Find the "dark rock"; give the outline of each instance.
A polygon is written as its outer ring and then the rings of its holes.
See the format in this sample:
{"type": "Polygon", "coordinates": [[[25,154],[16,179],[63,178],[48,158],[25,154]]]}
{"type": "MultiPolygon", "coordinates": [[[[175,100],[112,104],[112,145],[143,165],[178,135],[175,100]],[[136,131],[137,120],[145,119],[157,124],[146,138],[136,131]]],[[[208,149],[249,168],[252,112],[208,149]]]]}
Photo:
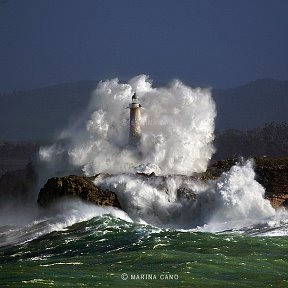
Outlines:
{"type": "Polygon", "coordinates": [[[283,201],[281,205],[284,207],[288,208],[288,197],[284,202],[283,201]]]}
{"type": "Polygon", "coordinates": [[[187,187],[179,187],[176,192],[177,198],[179,200],[183,199],[185,200],[192,201],[190,200],[195,201],[197,196],[196,193],[189,188],[187,187]]]}
{"type": "Polygon", "coordinates": [[[121,208],[121,207],[116,194],[110,191],[105,191],[98,187],[92,182],[96,177],[87,177],[83,176],[69,175],[71,176],[60,177],[56,177],[50,178],[44,186],[40,191],[37,201],[39,205],[44,207],[48,206],[57,199],[61,197],[67,196],[78,197],[82,199],[90,202],[100,206],[111,206],[121,208]]]}
{"type": "Polygon", "coordinates": [[[204,173],[203,174],[202,178],[205,179],[205,178],[210,179],[216,178],[220,177],[222,173],[230,170],[230,168],[238,162],[239,162],[238,159],[232,158],[231,159],[221,160],[220,160],[216,162],[212,165],[208,167],[207,171],[204,173]]]}
{"type": "Polygon", "coordinates": [[[265,197],[270,200],[273,207],[285,206],[285,203],[287,203],[288,197],[288,158],[284,158],[274,159],[268,158],[255,158],[255,164],[256,180],[266,189],[265,197]]]}

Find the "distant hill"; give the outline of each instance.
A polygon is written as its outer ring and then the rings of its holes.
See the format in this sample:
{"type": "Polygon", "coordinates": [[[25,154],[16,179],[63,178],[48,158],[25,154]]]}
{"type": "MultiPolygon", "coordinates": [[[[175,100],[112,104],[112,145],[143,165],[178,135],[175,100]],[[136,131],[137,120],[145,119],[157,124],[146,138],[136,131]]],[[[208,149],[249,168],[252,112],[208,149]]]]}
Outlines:
{"type": "MultiPolygon", "coordinates": [[[[0,94],[0,140],[9,141],[23,141],[38,140],[49,141],[55,136],[56,132],[68,125],[69,121],[73,121],[87,105],[91,96],[91,92],[96,88],[98,81],[80,81],[82,82],[68,83],[27,91],[22,91],[6,94],[0,94]]],[[[226,129],[233,128],[246,130],[261,126],[267,123],[276,122],[274,123],[288,122],[288,81],[280,81],[269,79],[263,79],[255,81],[243,86],[225,90],[215,89],[212,90],[213,96],[216,102],[217,108],[216,128],[222,131],[226,129]]]]}
{"type": "Polygon", "coordinates": [[[288,157],[288,124],[280,124],[270,123],[260,127],[251,129],[246,131],[235,129],[228,129],[221,133],[216,133],[214,144],[216,148],[216,153],[213,155],[212,162],[223,159],[245,157],[245,158],[258,157],[266,157],[275,158],[288,157]]]}
{"type": "Polygon", "coordinates": [[[0,142],[0,178],[4,174],[9,171],[18,170],[24,169],[27,164],[32,161],[35,154],[38,150],[41,143],[31,142],[22,142],[12,143],[4,142],[0,142]]]}
{"type": "Polygon", "coordinates": [[[84,109],[89,102],[91,96],[91,92],[96,88],[98,81],[81,81],[83,82],[67,83],[33,90],[25,91],[20,91],[7,94],[0,94],[0,140],[18,141],[39,140],[49,141],[56,133],[63,128],[84,109]]]}
{"type": "Polygon", "coordinates": [[[223,131],[224,130],[234,128],[244,130],[262,126],[266,123],[276,122],[277,123],[288,122],[288,81],[281,81],[270,79],[260,79],[243,86],[225,90],[214,89],[212,92],[217,105],[217,111],[216,128],[223,131]]]}

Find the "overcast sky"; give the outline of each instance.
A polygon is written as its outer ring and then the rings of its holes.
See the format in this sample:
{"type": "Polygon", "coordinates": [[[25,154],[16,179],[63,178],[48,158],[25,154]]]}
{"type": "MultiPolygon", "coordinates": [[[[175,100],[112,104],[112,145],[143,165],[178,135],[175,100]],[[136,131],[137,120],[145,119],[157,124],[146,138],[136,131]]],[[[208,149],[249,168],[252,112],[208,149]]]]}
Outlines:
{"type": "Polygon", "coordinates": [[[176,78],[190,84],[223,88],[237,86],[261,78],[288,80],[288,1],[284,0],[0,0],[0,92],[34,88],[64,82],[94,79],[98,80],[117,77],[124,79],[143,73],[150,75],[156,82],[166,82],[176,78]]]}

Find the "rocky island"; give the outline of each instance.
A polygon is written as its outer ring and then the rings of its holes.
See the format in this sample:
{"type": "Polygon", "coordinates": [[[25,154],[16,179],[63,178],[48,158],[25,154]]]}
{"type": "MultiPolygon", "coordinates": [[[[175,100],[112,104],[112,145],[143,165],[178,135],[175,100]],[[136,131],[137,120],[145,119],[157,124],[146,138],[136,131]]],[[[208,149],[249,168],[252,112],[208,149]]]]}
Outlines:
{"type": "MultiPolygon", "coordinates": [[[[100,206],[112,206],[122,208],[115,193],[104,189],[92,182],[99,177],[110,177],[113,175],[103,174],[99,174],[91,177],[71,175],[62,177],[53,177],[47,180],[46,184],[37,192],[38,196],[38,204],[42,207],[47,207],[56,200],[61,197],[77,197],[100,206]]],[[[255,165],[256,179],[265,189],[265,198],[270,200],[272,206],[276,208],[281,206],[288,207],[288,158],[278,158],[278,159],[262,157],[254,159],[255,165]]],[[[31,190],[35,189],[35,184],[37,181],[37,174],[31,163],[23,170],[5,172],[0,179],[0,200],[2,204],[13,201],[19,203],[23,203],[26,201],[31,201],[29,194],[31,190]]],[[[186,179],[206,181],[216,179],[224,172],[229,170],[237,161],[237,159],[229,159],[216,162],[208,167],[207,172],[189,176],[178,176],[186,179]]],[[[195,200],[197,195],[191,190],[186,187],[180,187],[177,191],[177,198],[187,197],[195,200]]],[[[165,190],[160,187],[166,176],[161,176],[141,174],[137,174],[140,180],[145,182],[152,178],[158,181],[160,189],[165,190]]]]}
{"type": "MultiPolygon", "coordinates": [[[[101,188],[96,186],[93,182],[98,177],[102,177],[104,174],[99,174],[93,177],[78,176],[72,175],[59,178],[50,178],[45,185],[40,191],[38,198],[38,203],[42,206],[47,206],[58,198],[64,196],[76,196],[82,199],[101,206],[112,206],[120,208],[121,207],[115,193],[110,191],[105,191],[101,188]]],[[[254,158],[255,164],[256,179],[265,189],[265,198],[270,200],[272,206],[275,208],[288,205],[288,158],[283,158],[275,159],[263,157],[263,158],[254,158]]],[[[179,176],[187,179],[207,181],[209,180],[216,179],[224,172],[228,171],[237,161],[236,159],[229,159],[227,160],[219,161],[208,167],[206,172],[191,176],[179,176]]],[[[196,194],[185,187],[180,187],[177,191],[177,197],[180,198],[186,197],[196,199],[196,194]]],[[[156,178],[160,187],[163,182],[166,176],[157,176],[153,174],[149,175],[141,174],[137,174],[140,180],[145,182],[152,178],[156,178]]],[[[105,174],[104,177],[110,177],[109,175],[105,174]]]]}

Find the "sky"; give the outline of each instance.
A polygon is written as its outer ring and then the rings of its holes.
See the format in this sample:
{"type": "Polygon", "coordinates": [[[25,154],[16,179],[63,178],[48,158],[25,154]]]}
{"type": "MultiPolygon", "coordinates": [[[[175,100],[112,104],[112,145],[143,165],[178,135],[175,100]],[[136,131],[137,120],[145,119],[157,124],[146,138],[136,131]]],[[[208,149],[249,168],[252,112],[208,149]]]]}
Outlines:
{"type": "Polygon", "coordinates": [[[257,79],[270,78],[281,80],[288,80],[288,1],[284,0],[0,0],[0,92],[30,89],[66,82],[86,80],[103,80],[117,77],[124,80],[143,73],[149,75],[156,82],[165,83],[177,78],[188,84],[221,88],[235,87],[257,79]]]}

